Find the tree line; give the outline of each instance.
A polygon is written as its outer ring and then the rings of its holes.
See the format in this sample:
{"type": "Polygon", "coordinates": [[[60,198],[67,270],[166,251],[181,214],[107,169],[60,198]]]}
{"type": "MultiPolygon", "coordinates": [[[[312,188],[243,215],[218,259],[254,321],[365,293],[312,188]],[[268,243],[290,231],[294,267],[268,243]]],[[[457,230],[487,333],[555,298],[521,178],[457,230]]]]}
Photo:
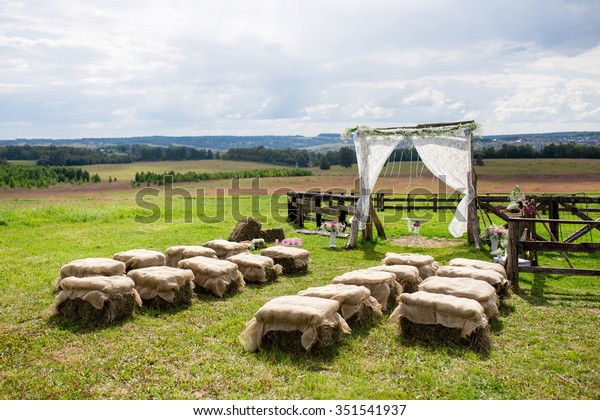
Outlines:
{"type": "Polygon", "coordinates": [[[504,144],[499,148],[494,148],[489,146],[478,149],[474,152],[474,157],[484,159],[525,159],[548,158],[577,158],[600,159],[600,146],[588,145],[583,145],[570,142],[568,143],[548,144],[539,149],[535,149],[530,145],[514,145],[504,144]]]}
{"type": "Polygon", "coordinates": [[[89,172],[80,168],[60,166],[41,166],[29,165],[7,164],[0,164],[0,188],[33,188],[31,187],[45,188],[58,183],[70,183],[77,184],[93,182],[102,182],[98,174],[90,175],[89,172]]]}
{"type": "Polygon", "coordinates": [[[136,172],[134,179],[130,181],[134,187],[144,184],[148,185],[164,185],[166,178],[170,178],[172,182],[197,182],[211,180],[242,178],[275,177],[311,176],[312,172],[306,169],[270,168],[265,169],[261,169],[233,172],[213,172],[213,173],[189,171],[185,173],[172,171],[160,173],[150,172],[136,172]]]}

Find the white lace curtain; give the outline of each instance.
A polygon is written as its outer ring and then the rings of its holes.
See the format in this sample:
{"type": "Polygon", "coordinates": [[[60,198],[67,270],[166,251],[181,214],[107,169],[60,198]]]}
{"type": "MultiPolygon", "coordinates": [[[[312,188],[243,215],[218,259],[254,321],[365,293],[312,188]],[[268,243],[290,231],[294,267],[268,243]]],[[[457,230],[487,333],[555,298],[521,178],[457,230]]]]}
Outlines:
{"type": "MultiPolygon", "coordinates": [[[[471,156],[470,143],[468,139],[469,133],[461,129],[451,133],[442,135],[412,135],[409,139],[413,144],[425,166],[438,178],[448,185],[464,195],[458,206],[454,216],[449,225],[449,231],[455,237],[461,237],[467,230],[467,215],[469,203],[473,200],[475,193],[471,178],[471,156]]],[[[390,155],[402,140],[407,139],[407,135],[400,135],[378,134],[359,130],[353,134],[356,150],[361,189],[355,216],[359,222],[359,228],[363,229],[368,218],[371,194],[381,170],[390,155]]]]}

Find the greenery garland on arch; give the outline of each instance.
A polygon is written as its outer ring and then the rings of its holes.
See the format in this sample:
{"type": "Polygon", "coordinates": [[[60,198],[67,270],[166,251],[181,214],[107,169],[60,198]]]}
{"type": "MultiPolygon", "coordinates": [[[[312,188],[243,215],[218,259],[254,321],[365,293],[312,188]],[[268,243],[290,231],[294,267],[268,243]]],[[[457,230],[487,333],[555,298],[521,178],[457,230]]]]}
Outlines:
{"type": "Polygon", "coordinates": [[[475,133],[479,128],[475,121],[462,121],[464,122],[435,124],[428,125],[426,124],[413,127],[376,128],[365,126],[359,126],[346,129],[341,137],[347,139],[354,133],[361,132],[371,136],[400,136],[409,138],[412,137],[422,137],[441,136],[450,134],[460,130],[470,129],[475,133]]]}

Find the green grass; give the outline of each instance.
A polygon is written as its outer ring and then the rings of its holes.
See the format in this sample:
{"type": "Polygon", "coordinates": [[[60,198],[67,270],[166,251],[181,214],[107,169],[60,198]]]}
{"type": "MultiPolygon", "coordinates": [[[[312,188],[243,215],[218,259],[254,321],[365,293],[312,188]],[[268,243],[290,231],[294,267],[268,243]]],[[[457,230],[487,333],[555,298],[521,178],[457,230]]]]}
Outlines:
{"type": "MultiPolygon", "coordinates": [[[[600,285],[595,278],[583,277],[521,275],[522,293],[512,296],[501,308],[502,317],[493,323],[493,349],[486,353],[434,343],[426,344],[403,339],[396,326],[383,319],[370,328],[355,329],[337,348],[310,355],[275,350],[246,353],[237,338],[257,310],[271,298],[297,292],[311,286],[328,284],[334,276],[349,270],[378,265],[386,252],[407,251],[384,240],[360,244],[357,250],[343,251],[344,240],[338,239],[337,249],[328,249],[328,237],[303,236],[304,247],[311,252],[310,272],[303,276],[282,276],[278,282],[262,286],[249,285],[241,292],[220,299],[199,295],[188,309],[163,312],[141,307],[131,319],[102,330],[53,318],[49,310],[54,296],[51,285],[63,264],[81,257],[107,257],[126,249],[143,248],[163,251],[171,245],[194,244],[229,235],[236,221],[231,215],[232,198],[226,198],[226,218],[215,223],[184,223],[184,203],[197,200],[174,199],[172,223],[137,224],[131,220],[142,212],[127,195],[104,201],[82,198],[58,202],[43,200],[0,200],[0,399],[464,399],[600,399],[600,343],[600,285]]],[[[489,250],[477,252],[465,243],[439,249],[410,248],[410,251],[430,254],[443,264],[456,257],[489,259],[489,250]]],[[[258,201],[266,227],[283,226],[288,237],[296,236],[293,227],[271,213],[285,215],[283,202],[272,210],[266,196],[258,201]]],[[[450,237],[446,230],[448,220],[429,222],[422,230],[428,236],[450,237]]],[[[391,223],[401,215],[389,215],[386,229],[391,238],[406,234],[404,222],[391,223]]],[[[600,268],[598,259],[583,255],[572,259],[577,266],[600,268]]],[[[251,215],[252,198],[239,198],[240,215],[251,215]]],[[[541,264],[554,264],[559,255],[544,255],[541,264]]],[[[208,198],[209,214],[214,214],[215,198],[208,198]]]]}

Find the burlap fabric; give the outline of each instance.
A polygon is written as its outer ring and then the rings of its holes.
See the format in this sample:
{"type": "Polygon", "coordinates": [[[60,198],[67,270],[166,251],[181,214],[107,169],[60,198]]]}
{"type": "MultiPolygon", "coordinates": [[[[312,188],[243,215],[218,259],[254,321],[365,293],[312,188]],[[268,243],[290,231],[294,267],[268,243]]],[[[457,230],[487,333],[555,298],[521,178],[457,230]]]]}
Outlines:
{"type": "Polygon", "coordinates": [[[346,284],[366,287],[371,292],[371,296],[375,298],[380,304],[383,311],[390,309],[395,306],[395,297],[401,293],[400,287],[396,281],[396,276],[392,273],[382,271],[370,270],[355,270],[335,277],[332,281],[333,284],[346,284]]]}
{"type": "Polygon", "coordinates": [[[278,245],[261,250],[261,255],[269,257],[273,259],[275,263],[281,265],[285,274],[307,271],[310,257],[310,252],[304,249],[293,247],[282,246],[278,245]]]}
{"type": "Polygon", "coordinates": [[[402,288],[402,293],[412,293],[418,290],[418,284],[422,281],[420,277],[418,268],[410,265],[381,265],[379,266],[369,267],[368,270],[382,271],[392,273],[396,276],[396,280],[402,288]]]}
{"type": "Polygon", "coordinates": [[[496,290],[490,285],[485,282],[470,278],[462,277],[453,278],[447,277],[431,276],[419,285],[419,290],[434,293],[444,294],[477,300],[481,305],[488,319],[495,317],[498,313],[498,298],[496,294],[496,290]]]}
{"type": "Polygon", "coordinates": [[[73,277],[79,277],[79,278],[95,276],[114,276],[125,275],[126,267],[125,263],[108,258],[87,258],[76,260],[62,266],[60,270],[60,278],[73,277]]]}
{"type": "Polygon", "coordinates": [[[166,250],[166,266],[177,268],[179,262],[183,259],[190,258],[198,256],[203,256],[213,258],[217,258],[216,253],[213,249],[207,247],[199,246],[173,246],[166,250]]]}
{"type": "Polygon", "coordinates": [[[463,266],[495,271],[496,272],[502,275],[503,278],[507,279],[507,275],[504,267],[500,264],[487,261],[478,260],[474,259],[460,258],[456,258],[451,260],[450,260],[448,265],[453,266],[463,266]]]}
{"type": "Polygon", "coordinates": [[[371,294],[370,290],[364,286],[360,286],[343,284],[331,284],[323,286],[317,287],[312,287],[297,293],[301,296],[310,296],[336,300],[340,305],[339,311],[346,322],[363,308],[369,308],[378,315],[382,315],[381,305],[371,294]]]}
{"type": "Polygon", "coordinates": [[[509,283],[502,275],[495,271],[464,266],[440,266],[435,275],[443,277],[466,277],[484,281],[493,286],[497,289],[509,283]]]}
{"type": "Polygon", "coordinates": [[[120,252],[113,255],[113,259],[125,263],[126,267],[126,271],[154,266],[165,266],[165,257],[161,252],[143,249],[134,249],[128,251],[120,252]]]}
{"type": "Polygon", "coordinates": [[[387,252],[384,258],[381,262],[384,265],[407,265],[416,267],[419,271],[419,275],[423,280],[436,274],[436,271],[439,265],[437,261],[432,257],[427,255],[414,254],[410,253],[400,253],[402,254],[387,252]]]}
{"type": "Polygon", "coordinates": [[[350,329],[346,322],[338,312],[339,304],[336,300],[296,295],[298,296],[285,296],[274,298],[257,311],[253,319],[247,323],[246,328],[239,337],[244,348],[249,351],[255,351],[259,349],[263,338],[269,331],[283,331],[287,332],[298,331],[302,332],[301,343],[305,350],[309,351],[317,339],[317,328],[327,326],[339,330],[344,333],[349,333],[350,329]]]}
{"type": "Polygon", "coordinates": [[[234,291],[242,289],[245,283],[237,265],[231,262],[202,256],[181,260],[177,266],[181,269],[190,269],[194,274],[194,282],[197,286],[207,290],[222,298],[226,291],[234,291]]]}
{"type": "Polygon", "coordinates": [[[433,293],[423,291],[419,291],[411,294],[402,294],[400,297],[400,304],[390,317],[391,320],[398,321],[400,317],[404,317],[416,324],[438,324],[450,328],[461,329],[461,337],[466,337],[478,328],[486,327],[488,324],[483,308],[476,300],[448,295],[433,293]]]}
{"type": "Polygon", "coordinates": [[[165,266],[160,267],[150,267],[129,271],[128,276],[135,282],[135,288],[143,300],[150,300],[159,297],[172,304],[176,292],[187,285],[186,283],[193,283],[194,279],[194,273],[190,270],[174,268],[165,266]]]}
{"type": "Polygon", "coordinates": [[[126,276],[91,276],[86,278],[72,277],[67,277],[58,281],[57,285],[60,291],[55,298],[52,305],[55,308],[67,300],[81,299],[91,304],[94,308],[99,310],[103,308],[105,302],[111,298],[126,294],[132,294],[140,307],[142,303],[139,295],[134,287],[134,281],[130,278],[126,276]]]}
{"type": "Polygon", "coordinates": [[[245,281],[262,283],[275,280],[277,276],[282,274],[282,268],[280,264],[275,264],[272,258],[265,256],[252,254],[248,252],[244,252],[228,258],[226,260],[237,265],[239,270],[242,274],[245,281]]]}
{"type": "Polygon", "coordinates": [[[203,244],[203,246],[213,249],[216,253],[218,259],[224,260],[234,255],[247,251],[247,245],[242,244],[221,239],[217,239],[215,240],[209,241],[203,244]]]}

